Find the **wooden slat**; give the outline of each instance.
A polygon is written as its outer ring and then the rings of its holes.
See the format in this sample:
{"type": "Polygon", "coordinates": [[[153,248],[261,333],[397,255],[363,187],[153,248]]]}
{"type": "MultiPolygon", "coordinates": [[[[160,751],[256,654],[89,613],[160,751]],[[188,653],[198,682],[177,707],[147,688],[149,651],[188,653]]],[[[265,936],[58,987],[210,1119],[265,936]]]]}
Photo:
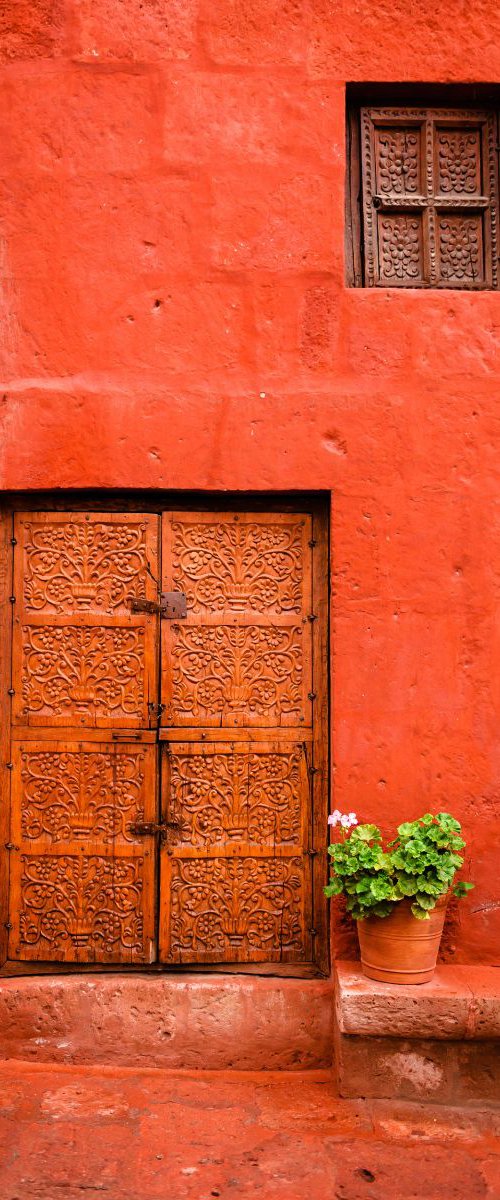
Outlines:
{"type": "Polygon", "coordinates": [[[316,696],[314,707],[314,732],[310,797],[312,826],[311,837],[313,880],[312,897],[313,905],[314,951],[313,956],[323,972],[327,972],[329,968],[328,908],[323,889],[327,881],[327,821],[329,810],[329,789],[330,773],[328,732],[330,725],[329,698],[330,694],[329,677],[329,589],[325,585],[329,578],[329,524],[315,515],[313,521],[313,605],[316,618],[313,628],[313,667],[316,696]]]}
{"type": "MultiPolygon", "coordinates": [[[[228,737],[234,746],[239,742],[258,741],[269,742],[275,731],[265,728],[252,727],[237,729],[230,727],[216,729],[209,726],[201,727],[160,727],[158,734],[159,742],[174,743],[179,741],[186,742],[208,742],[227,741],[228,737]]],[[[295,727],[279,726],[279,743],[296,742],[299,735],[301,743],[312,742],[313,734],[312,728],[305,728],[301,726],[299,731],[295,727]]]]}
{"type": "MultiPolygon", "coordinates": [[[[247,976],[306,979],[324,978],[323,972],[313,963],[213,963],[205,964],[175,964],[175,973],[181,975],[186,972],[197,975],[220,973],[247,976]]],[[[81,973],[99,975],[103,973],[110,974],[121,974],[131,976],[138,973],[153,976],[165,970],[164,964],[158,963],[146,966],[130,964],[117,965],[113,964],[89,964],[21,963],[8,960],[0,970],[0,978],[49,975],[54,976],[81,973]]]]}
{"type": "MultiPolygon", "coordinates": [[[[145,744],[157,744],[157,731],[153,729],[134,729],[122,727],[108,731],[90,727],[86,727],[80,731],[75,731],[75,727],[67,726],[57,727],[57,738],[62,741],[74,739],[77,732],[86,742],[97,741],[102,741],[103,737],[108,737],[111,744],[125,741],[130,743],[145,744]]],[[[18,726],[12,729],[12,742],[43,741],[52,741],[54,737],[54,730],[49,727],[18,726]]]]}
{"type": "Polygon", "coordinates": [[[7,956],[8,931],[7,927],[9,881],[9,851],[6,847],[9,839],[11,772],[8,766],[10,759],[10,722],[11,700],[9,693],[11,685],[11,654],[12,606],[10,599],[12,592],[12,548],[11,540],[13,533],[12,515],[7,511],[1,509],[0,514],[0,964],[4,962],[7,956]]]}

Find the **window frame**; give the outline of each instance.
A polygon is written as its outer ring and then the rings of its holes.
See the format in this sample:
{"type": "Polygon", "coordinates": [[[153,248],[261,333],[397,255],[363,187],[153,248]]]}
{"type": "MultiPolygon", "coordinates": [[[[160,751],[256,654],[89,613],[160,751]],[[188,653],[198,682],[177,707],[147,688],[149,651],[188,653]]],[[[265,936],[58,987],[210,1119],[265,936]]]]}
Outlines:
{"type": "Polygon", "coordinates": [[[357,87],[349,88],[347,93],[346,286],[367,289],[470,292],[498,290],[498,214],[499,194],[498,171],[498,115],[500,96],[496,90],[472,87],[460,90],[443,87],[436,90],[401,88],[400,95],[394,85],[376,85],[370,90],[357,87]],[[458,196],[445,198],[436,194],[432,179],[427,179],[416,203],[405,203],[404,196],[394,205],[389,201],[378,206],[393,213],[398,210],[407,214],[413,207],[424,213],[426,221],[435,221],[436,212],[476,213],[485,210],[490,216],[482,220],[484,277],[478,281],[467,279],[462,283],[437,277],[436,251],[437,234],[427,244],[428,277],[411,280],[391,280],[380,278],[375,236],[370,237],[370,224],[377,212],[372,198],[378,199],[374,188],[366,185],[367,166],[373,165],[373,141],[374,119],[379,126],[414,124],[423,129],[424,167],[426,175],[428,162],[435,151],[435,127],[439,121],[451,126],[458,121],[482,126],[482,165],[488,180],[488,192],[482,187],[482,197],[458,196]]]}

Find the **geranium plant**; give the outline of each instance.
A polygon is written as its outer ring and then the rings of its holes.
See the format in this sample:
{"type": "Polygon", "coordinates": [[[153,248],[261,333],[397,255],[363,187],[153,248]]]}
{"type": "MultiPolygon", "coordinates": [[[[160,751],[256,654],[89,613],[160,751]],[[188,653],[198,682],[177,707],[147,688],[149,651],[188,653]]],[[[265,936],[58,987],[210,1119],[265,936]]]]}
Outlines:
{"type": "Polygon", "coordinates": [[[399,901],[410,898],[413,917],[428,920],[429,912],[435,907],[439,897],[451,890],[454,895],[462,896],[475,885],[469,883],[453,881],[456,873],[464,863],[460,852],[464,847],[460,823],[448,813],[426,814],[417,820],[399,825],[396,838],[384,845],[380,829],[375,824],[359,824],[355,813],[342,814],[337,809],[329,818],[329,825],[340,833],[340,840],[328,846],[333,873],[324,893],[329,897],[345,893],[347,909],[356,921],[373,916],[384,917],[389,915],[399,901]]]}

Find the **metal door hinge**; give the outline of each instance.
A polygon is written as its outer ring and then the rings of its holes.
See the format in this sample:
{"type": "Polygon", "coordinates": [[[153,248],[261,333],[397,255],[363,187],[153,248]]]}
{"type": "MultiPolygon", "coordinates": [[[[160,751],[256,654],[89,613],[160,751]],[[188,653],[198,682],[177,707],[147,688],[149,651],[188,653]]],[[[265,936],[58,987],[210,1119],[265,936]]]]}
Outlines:
{"type": "Polygon", "coordinates": [[[186,595],[182,592],[167,592],[161,593],[159,601],[150,600],[140,597],[132,597],[129,601],[132,613],[149,613],[157,615],[166,619],[174,620],[185,619],[187,616],[187,600],[186,595]]]}

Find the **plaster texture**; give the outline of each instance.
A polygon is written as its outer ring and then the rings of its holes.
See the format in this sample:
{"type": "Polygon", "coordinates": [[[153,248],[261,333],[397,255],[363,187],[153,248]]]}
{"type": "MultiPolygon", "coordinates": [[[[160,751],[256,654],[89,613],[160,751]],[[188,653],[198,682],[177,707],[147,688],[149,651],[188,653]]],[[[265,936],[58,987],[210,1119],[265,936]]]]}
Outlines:
{"type": "MultiPolygon", "coordinates": [[[[6,489],[205,489],[215,491],[322,489],[332,494],[332,738],[336,805],[387,826],[430,809],[451,809],[463,823],[476,890],[450,915],[442,951],[447,962],[498,962],[499,913],[497,848],[491,832],[499,805],[499,636],[500,562],[498,389],[500,310],[499,294],[348,289],[344,269],[345,85],[347,81],[486,82],[500,79],[500,11],[495,0],[456,5],[434,0],[357,0],[172,0],[168,5],[122,0],[119,21],[110,0],[16,0],[3,20],[0,57],[1,226],[0,486],[6,489]]],[[[333,948],[344,957],[354,954],[352,934],[335,918],[333,948]]]]}

